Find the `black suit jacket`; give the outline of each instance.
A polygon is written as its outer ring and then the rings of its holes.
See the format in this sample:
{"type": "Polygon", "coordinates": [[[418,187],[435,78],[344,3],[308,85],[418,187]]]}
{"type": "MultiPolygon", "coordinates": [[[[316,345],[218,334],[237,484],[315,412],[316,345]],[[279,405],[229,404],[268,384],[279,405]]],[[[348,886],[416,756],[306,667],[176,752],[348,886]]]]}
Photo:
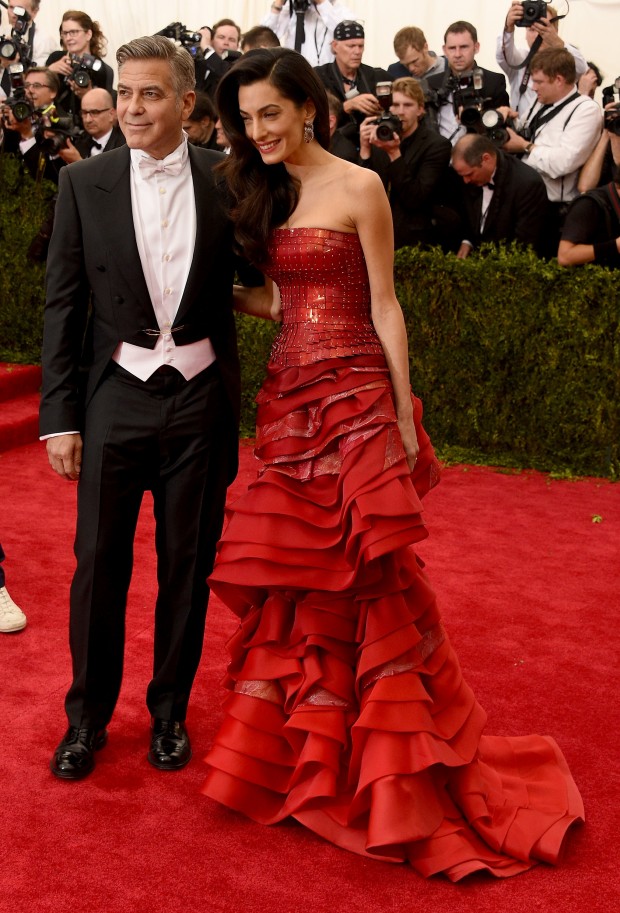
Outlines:
{"type": "Polygon", "coordinates": [[[517,241],[525,245],[531,244],[538,254],[542,252],[545,240],[544,235],[549,203],[544,182],[534,169],[511,155],[498,151],[497,167],[493,181],[494,189],[482,232],[480,226],[483,189],[472,184],[462,184],[461,210],[464,218],[463,237],[477,246],[484,242],[517,241]]]}
{"type": "Polygon", "coordinates": [[[384,150],[373,147],[371,159],[360,163],[377,171],[388,191],[393,219],[396,248],[420,243],[427,244],[436,242],[432,221],[434,205],[440,202],[440,190],[447,177],[452,147],[449,141],[432,130],[422,120],[415,132],[401,143],[401,158],[391,163],[384,150]]]}
{"type": "MultiPolygon", "coordinates": [[[[489,106],[495,108],[501,106],[509,106],[509,97],[506,88],[506,82],[505,77],[502,73],[498,73],[482,68],[483,77],[481,94],[485,99],[489,99],[489,106]]],[[[443,87],[450,74],[449,67],[444,72],[433,76],[427,77],[427,83],[430,89],[437,91],[443,87]]]]}
{"type": "MultiPolygon", "coordinates": [[[[112,132],[102,152],[107,152],[125,145],[125,137],[120,129],[117,125],[113,127],[112,132]]],[[[83,158],[88,158],[93,145],[93,138],[86,132],[75,141],[75,146],[83,158]]]]}
{"type": "MultiPolygon", "coordinates": [[[[54,228],[49,251],[43,349],[43,386],[40,419],[41,435],[83,429],[83,410],[101,379],[120,341],[153,349],[157,339],[143,331],[158,326],[142,269],[134,232],[130,187],[130,150],[125,146],[105,154],[75,163],[62,170],[54,228]],[[89,329],[90,345],[83,346],[90,306],[91,314],[89,329]],[[85,368],[87,376],[85,395],[81,398],[81,374],[85,368]]],[[[209,337],[213,344],[235,417],[239,415],[239,371],[232,303],[232,281],[236,265],[232,250],[232,228],[226,214],[223,196],[211,172],[223,154],[189,146],[189,151],[197,213],[196,239],[193,259],[180,305],[173,324],[177,345],[209,337]]],[[[230,422],[232,432],[236,433],[235,422],[230,422]]]]}

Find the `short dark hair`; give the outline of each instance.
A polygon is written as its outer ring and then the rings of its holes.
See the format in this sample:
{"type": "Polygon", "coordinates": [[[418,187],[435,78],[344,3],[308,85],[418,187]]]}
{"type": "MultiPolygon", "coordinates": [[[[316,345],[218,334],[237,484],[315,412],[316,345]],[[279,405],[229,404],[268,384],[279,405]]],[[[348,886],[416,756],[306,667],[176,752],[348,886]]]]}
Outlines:
{"type": "Polygon", "coordinates": [[[446,30],[444,37],[444,44],[446,43],[448,34],[453,33],[461,33],[465,32],[469,33],[475,43],[479,42],[476,28],[470,23],[462,19],[451,24],[446,30]]]}
{"type": "Polygon", "coordinates": [[[497,160],[498,154],[498,148],[488,137],[481,134],[467,134],[456,142],[453,152],[453,158],[457,158],[462,159],[465,163],[471,167],[477,167],[481,165],[483,156],[487,153],[497,160]]]}
{"type": "Polygon", "coordinates": [[[214,104],[209,96],[205,92],[197,91],[193,110],[187,119],[190,121],[197,122],[201,121],[203,118],[208,117],[215,123],[217,119],[217,113],[214,104]]]}
{"type": "Polygon", "coordinates": [[[280,46],[279,38],[273,30],[267,26],[258,25],[248,30],[243,36],[241,42],[241,48],[244,52],[248,50],[259,48],[274,48],[280,46]]]}
{"type": "Polygon", "coordinates": [[[547,48],[536,53],[530,64],[530,72],[542,71],[544,75],[553,80],[558,75],[563,77],[568,85],[576,83],[576,71],[575,60],[572,54],[564,48],[547,48]]]}
{"type": "Polygon", "coordinates": [[[241,38],[241,29],[239,25],[229,18],[224,18],[215,23],[212,27],[212,34],[213,36],[219,27],[224,26],[230,26],[234,27],[237,31],[239,39],[241,38]]]}
{"type": "Polygon", "coordinates": [[[29,68],[24,74],[24,78],[32,73],[39,73],[44,75],[47,81],[48,86],[57,96],[61,88],[61,84],[59,76],[53,71],[46,67],[33,66],[29,68]]]}

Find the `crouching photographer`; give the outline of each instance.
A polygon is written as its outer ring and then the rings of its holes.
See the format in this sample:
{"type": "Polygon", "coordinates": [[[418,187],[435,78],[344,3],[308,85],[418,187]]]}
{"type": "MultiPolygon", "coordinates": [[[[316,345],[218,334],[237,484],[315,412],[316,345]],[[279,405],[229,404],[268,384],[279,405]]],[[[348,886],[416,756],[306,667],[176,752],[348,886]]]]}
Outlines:
{"type": "Polygon", "coordinates": [[[377,84],[377,94],[384,107],[383,113],[377,117],[367,117],[360,126],[360,164],[377,172],[381,178],[388,193],[393,218],[396,248],[418,244],[427,246],[441,241],[436,218],[440,200],[450,180],[449,166],[451,150],[450,142],[429,128],[425,121],[424,94],[418,80],[406,76],[391,83],[391,94],[385,94],[384,90],[389,84],[377,84]]]}

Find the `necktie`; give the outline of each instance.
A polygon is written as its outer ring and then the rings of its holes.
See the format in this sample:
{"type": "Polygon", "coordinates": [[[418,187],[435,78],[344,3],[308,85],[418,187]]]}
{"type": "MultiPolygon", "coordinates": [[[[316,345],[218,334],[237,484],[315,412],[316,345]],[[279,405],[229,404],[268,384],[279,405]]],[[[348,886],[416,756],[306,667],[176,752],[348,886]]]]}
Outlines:
{"type": "Polygon", "coordinates": [[[180,174],[184,163],[183,149],[174,155],[169,157],[165,160],[158,160],[146,155],[139,159],[139,166],[140,172],[143,178],[147,179],[158,173],[164,173],[170,175],[176,175],[180,174]]]}

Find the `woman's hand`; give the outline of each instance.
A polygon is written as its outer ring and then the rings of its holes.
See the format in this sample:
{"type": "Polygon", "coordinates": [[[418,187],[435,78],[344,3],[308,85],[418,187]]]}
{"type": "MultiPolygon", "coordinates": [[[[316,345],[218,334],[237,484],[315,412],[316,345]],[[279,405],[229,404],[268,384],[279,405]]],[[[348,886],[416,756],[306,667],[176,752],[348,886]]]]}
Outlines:
{"type": "Polygon", "coordinates": [[[410,471],[413,471],[419,451],[419,446],[416,432],[413,420],[413,415],[405,419],[399,419],[398,424],[409,468],[410,471]]]}

